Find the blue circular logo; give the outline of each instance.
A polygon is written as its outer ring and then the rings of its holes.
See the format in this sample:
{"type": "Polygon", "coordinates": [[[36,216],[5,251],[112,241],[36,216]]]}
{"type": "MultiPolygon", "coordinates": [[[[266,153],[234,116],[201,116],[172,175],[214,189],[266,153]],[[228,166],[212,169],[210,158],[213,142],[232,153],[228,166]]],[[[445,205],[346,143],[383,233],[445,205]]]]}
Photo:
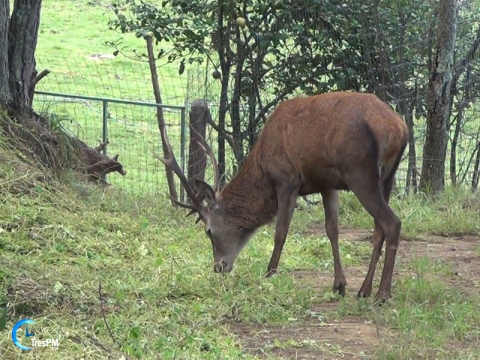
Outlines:
{"type": "Polygon", "coordinates": [[[27,338],[35,335],[33,334],[35,333],[29,333],[27,324],[32,324],[32,326],[35,322],[33,320],[29,319],[25,319],[18,321],[14,326],[12,330],[12,340],[15,345],[19,348],[23,350],[32,350],[33,348],[25,346],[21,344],[17,337],[17,331],[24,325],[26,325],[25,335],[27,338]]]}

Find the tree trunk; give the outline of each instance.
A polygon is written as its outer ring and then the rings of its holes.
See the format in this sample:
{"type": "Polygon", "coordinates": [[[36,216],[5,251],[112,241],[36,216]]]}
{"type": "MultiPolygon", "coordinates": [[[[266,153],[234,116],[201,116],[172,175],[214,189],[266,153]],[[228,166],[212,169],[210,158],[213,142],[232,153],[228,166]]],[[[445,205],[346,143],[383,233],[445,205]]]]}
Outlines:
{"type": "Polygon", "coordinates": [[[450,89],[452,78],[453,56],[456,33],[458,0],[442,0],[440,6],[438,26],[437,47],[431,66],[429,83],[427,93],[427,123],[426,136],[423,151],[423,160],[421,177],[420,182],[420,189],[425,192],[437,193],[443,190],[445,185],[445,169],[446,147],[448,138],[447,127],[450,102],[450,89]]]}
{"type": "Polygon", "coordinates": [[[451,144],[450,157],[450,178],[453,185],[456,186],[457,184],[457,166],[456,168],[457,160],[457,151],[456,153],[459,138],[462,126],[464,106],[461,100],[458,105],[458,109],[454,133],[451,144]]]}
{"type": "Polygon", "coordinates": [[[417,176],[416,153],[416,148],[414,127],[413,114],[413,104],[411,101],[408,108],[408,101],[404,99],[405,120],[407,125],[409,129],[408,150],[408,164],[406,184],[406,191],[408,195],[412,189],[415,194],[417,191],[417,176]]]}
{"type": "Polygon", "coordinates": [[[8,54],[8,29],[9,21],[8,21],[10,13],[9,2],[1,0],[0,3],[0,54],[2,54],[2,58],[0,60],[0,105],[5,111],[8,104],[12,103],[12,98],[9,86],[9,69],[8,56],[3,59],[3,54],[8,54]]]}
{"type": "MultiPolygon", "coordinates": [[[[238,149],[241,156],[243,152],[242,141],[242,128],[241,109],[240,102],[241,104],[242,87],[244,87],[243,80],[243,73],[246,56],[246,51],[243,47],[247,46],[241,41],[240,30],[237,26],[235,33],[237,46],[235,62],[235,69],[233,81],[233,94],[231,100],[231,109],[230,114],[231,116],[232,136],[236,144],[240,145],[238,149]]],[[[236,163],[241,163],[243,159],[243,155],[242,158],[236,159],[236,163]]]]}
{"type": "Polygon", "coordinates": [[[35,67],[35,51],[37,43],[41,4],[43,0],[15,0],[14,5],[14,11],[10,20],[9,37],[9,48],[10,86],[13,96],[12,108],[20,114],[30,116],[32,110],[30,106],[30,84],[35,67]]]}
{"type": "Polygon", "coordinates": [[[190,127],[196,130],[196,132],[192,131],[190,133],[189,151],[188,160],[188,172],[187,179],[189,180],[191,188],[195,190],[195,185],[192,179],[196,179],[205,180],[205,173],[207,156],[199,145],[198,140],[199,142],[198,133],[206,140],[206,127],[207,123],[211,122],[211,114],[209,109],[205,100],[194,100],[191,109],[189,116],[190,120],[190,127]]]}
{"type": "Polygon", "coordinates": [[[477,143],[476,152],[476,157],[472,179],[472,191],[476,191],[478,187],[479,181],[480,156],[480,142],[477,143]]]}
{"type": "Polygon", "coordinates": [[[35,70],[35,51],[37,42],[42,0],[15,0],[11,17],[10,19],[9,1],[0,1],[0,54],[7,55],[0,60],[0,106],[14,115],[19,115],[22,117],[30,118],[32,114],[30,94],[32,74],[35,70]]]}
{"type": "Polygon", "coordinates": [[[218,126],[219,130],[218,137],[218,161],[219,179],[220,183],[223,183],[225,175],[226,166],[225,149],[225,133],[226,117],[228,109],[228,99],[229,83],[231,67],[231,62],[229,58],[229,30],[224,23],[224,8],[228,6],[224,0],[218,0],[218,24],[217,26],[218,42],[217,52],[218,52],[221,71],[221,89],[218,126]]]}

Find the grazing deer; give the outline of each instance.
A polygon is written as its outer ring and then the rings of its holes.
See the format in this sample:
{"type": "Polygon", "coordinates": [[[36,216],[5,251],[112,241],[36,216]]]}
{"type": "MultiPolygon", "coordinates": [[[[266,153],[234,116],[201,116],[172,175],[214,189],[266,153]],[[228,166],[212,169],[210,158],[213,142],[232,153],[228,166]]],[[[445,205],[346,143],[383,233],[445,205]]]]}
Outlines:
{"type": "Polygon", "coordinates": [[[176,173],[192,203],[184,203],[174,200],[176,204],[191,210],[189,214],[198,213],[196,223],[201,219],[205,225],[205,231],[212,244],[214,259],[214,271],[222,273],[230,272],[237,257],[250,238],[258,228],[276,218],[274,245],[266,276],[276,273],[298,196],[320,193],[323,200],[326,233],[331,243],[334,261],[334,279],[333,290],[344,296],[347,284],[340,260],[338,241],[339,195],[337,190],[351,190],[374,220],[373,250],[367,275],[358,293],[359,298],[371,296],[374,273],[385,240],[386,244],[385,261],[377,297],[383,299],[390,297],[392,278],[401,227],[401,222],[388,204],[397,169],[407,143],[408,129],[404,121],[386,104],[373,94],[346,92],[335,92],[308,97],[293,98],[280,103],[265,124],[261,134],[236,176],[220,192],[218,168],[212,151],[203,138],[201,146],[211,159],[215,173],[214,188],[199,179],[195,181],[196,193],[189,185],[187,179],[178,165],[170,145],[166,159],[159,159],[176,173]]]}

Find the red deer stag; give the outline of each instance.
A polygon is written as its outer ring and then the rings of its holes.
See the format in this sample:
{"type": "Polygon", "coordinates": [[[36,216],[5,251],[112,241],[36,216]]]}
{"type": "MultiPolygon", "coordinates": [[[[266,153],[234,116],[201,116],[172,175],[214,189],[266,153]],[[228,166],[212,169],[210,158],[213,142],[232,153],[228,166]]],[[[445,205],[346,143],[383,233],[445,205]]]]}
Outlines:
{"type": "Polygon", "coordinates": [[[373,94],[346,92],[334,92],[308,97],[301,97],[287,100],[279,104],[266,123],[262,132],[240,170],[232,181],[219,191],[218,170],[214,155],[203,138],[201,146],[210,157],[215,171],[215,183],[213,188],[201,180],[195,181],[196,194],[175,160],[171,145],[166,159],[159,159],[175,172],[183,184],[191,203],[175,203],[190,210],[190,214],[197,213],[205,225],[205,231],[212,244],[214,259],[214,271],[223,273],[230,272],[237,257],[250,238],[258,228],[276,218],[274,245],[266,276],[276,273],[298,196],[320,193],[323,199],[326,233],[331,243],[334,261],[334,279],[333,290],[344,296],[347,284],[340,260],[338,242],[339,195],[337,190],[351,190],[374,220],[373,250],[367,275],[358,293],[359,298],[371,296],[374,273],[385,240],[386,247],[385,261],[377,298],[385,299],[391,296],[392,278],[401,227],[401,222],[388,204],[397,169],[407,143],[408,129],[404,121],[386,104],[373,94]]]}

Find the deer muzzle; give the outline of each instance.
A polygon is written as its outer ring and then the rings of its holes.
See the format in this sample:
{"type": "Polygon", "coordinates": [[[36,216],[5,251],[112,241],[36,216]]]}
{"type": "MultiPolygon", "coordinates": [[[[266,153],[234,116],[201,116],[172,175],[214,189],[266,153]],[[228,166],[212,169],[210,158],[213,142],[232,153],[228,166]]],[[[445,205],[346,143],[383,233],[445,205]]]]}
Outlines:
{"type": "Polygon", "coordinates": [[[214,272],[217,273],[228,273],[232,270],[233,266],[233,263],[228,263],[223,260],[221,260],[221,261],[214,264],[214,272]]]}

